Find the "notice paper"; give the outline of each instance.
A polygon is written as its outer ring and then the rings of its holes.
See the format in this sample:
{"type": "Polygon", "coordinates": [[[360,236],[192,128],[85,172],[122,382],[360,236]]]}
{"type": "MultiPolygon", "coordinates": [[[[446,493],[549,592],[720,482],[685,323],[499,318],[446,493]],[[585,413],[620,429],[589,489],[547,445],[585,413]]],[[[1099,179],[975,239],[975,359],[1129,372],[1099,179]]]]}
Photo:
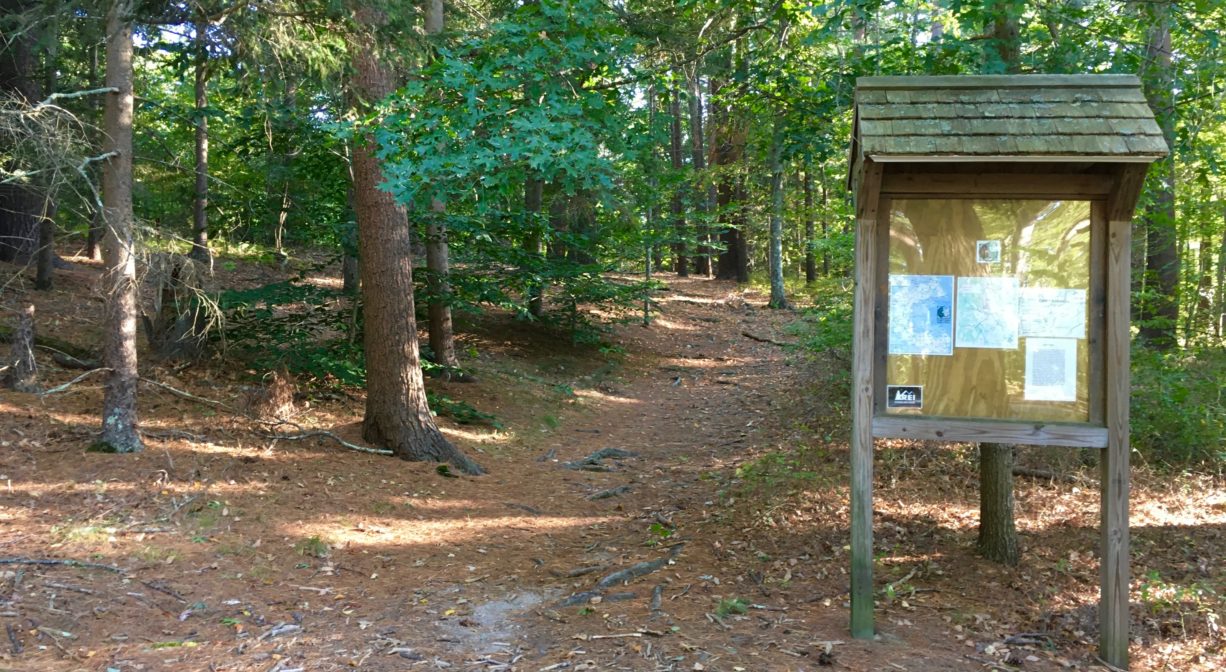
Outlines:
{"type": "Polygon", "coordinates": [[[889,278],[888,329],[888,353],[894,355],[951,355],[953,346],[953,314],[954,280],[953,276],[891,274],[889,278]]]}
{"type": "Polygon", "coordinates": [[[1026,343],[1024,400],[1032,401],[1076,401],[1077,385],[1077,339],[1028,337],[1026,343]]]}
{"type": "Polygon", "coordinates": [[[1017,349],[1018,345],[1018,280],[1013,277],[958,277],[957,282],[957,292],[955,318],[956,347],[961,348],[1017,349]]]}
{"type": "Polygon", "coordinates": [[[1082,339],[1086,337],[1086,289],[1077,289],[1026,287],[1020,289],[1019,311],[1020,325],[1020,335],[1024,337],[1038,337],[1082,339]]]}

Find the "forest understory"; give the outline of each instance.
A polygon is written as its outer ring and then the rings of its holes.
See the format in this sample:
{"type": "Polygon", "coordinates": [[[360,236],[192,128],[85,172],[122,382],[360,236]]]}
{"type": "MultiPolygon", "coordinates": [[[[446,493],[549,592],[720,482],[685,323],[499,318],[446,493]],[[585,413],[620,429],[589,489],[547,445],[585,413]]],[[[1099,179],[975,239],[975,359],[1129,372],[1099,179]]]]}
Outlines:
{"type": "MultiPolygon", "coordinates": [[[[142,357],[142,376],[162,384],[141,387],[141,419],[147,450],[127,456],[84,452],[97,435],[102,379],[86,378],[53,395],[0,392],[0,615],[0,669],[25,670],[584,670],[1109,670],[1097,658],[1098,470],[1077,452],[1022,452],[1022,463],[1050,476],[1018,478],[1016,497],[1023,560],[1018,568],[999,567],[974,555],[979,500],[974,447],[881,442],[876,458],[877,641],[854,641],[848,636],[848,362],[834,353],[807,353],[796,347],[797,312],[766,309],[766,297],[735,283],[667,275],[650,328],[627,319],[599,345],[575,345],[554,330],[494,311],[460,322],[457,343],[476,382],[428,381],[430,391],[494,416],[481,425],[437,418],[446,435],[490,473],[458,478],[435,465],[353,452],[333,439],[361,445],[362,391],[302,387],[281,410],[295,426],[261,424],[244,415],[260,398],[266,373],[217,358],[173,368],[142,357]]],[[[1132,509],[1134,670],[1218,670],[1226,666],[1223,634],[1226,485],[1218,477],[1135,471],[1132,509]]],[[[97,266],[77,257],[49,293],[11,286],[11,303],[34,302],[37,331],[92,349],[99,339],[97,266]]],[[[281,278],[281,269],[241,262],[217,265],[227,287],[258,286],[281,278]]],[[[79,376],[39,350],[41,384],[51,389],[79,376]]]]}

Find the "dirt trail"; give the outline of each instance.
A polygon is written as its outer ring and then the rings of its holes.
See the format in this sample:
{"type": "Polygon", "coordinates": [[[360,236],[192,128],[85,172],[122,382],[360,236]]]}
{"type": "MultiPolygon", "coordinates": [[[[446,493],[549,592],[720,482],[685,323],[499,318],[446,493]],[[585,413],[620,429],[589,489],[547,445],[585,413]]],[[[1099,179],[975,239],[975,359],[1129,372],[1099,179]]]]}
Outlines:
{"type": "MultiPolygon", "coordinates": [[[[10,448],[0,465],[5,526],[0,542],[4,555],[87,559],[120,566],[124,574],[69,567],[7,566],[0,598],[11,645],[3,655],[16,669],[147,670],[620,670],[983,670],[997,653],[934,607],[882,604],[879,642],[847,642],[845,458],[832,453],[813,487],[830,495],[815,532],[796,535],[780,524],[791,513],[738,503],[737,465],[812,437],[810,373],[782,343],[794,314],[765,310],[762,300],[723,282],[675,279],[651,328],[624,324],[613,339],[626,353],[613,375],[579,375],[542,430],[522,419],[538,401],[515,383],[529,374],[486,371],[477,385],[447,390],[504,402],[499,412],[522,421],[508,433],[449,426],[448,432],[491,471],[481,478],[443,478],[433,466],[341,451],[323,443],[268,442],[245,425],[173,399],[144,400],[146,429],[167,432],[138,456],[78,455],[80,444],[93,430],[97,389],[86,389],[57,407],[13,394],[0,398],[10,448]],[[627,451],[588,465],[581,460],[606,448],[627,451]]],[[[359,400],[323,402],[309,418],[355,439],[359,400]]],[[[222,393],[222,382],[203,376],[177,382],[205,396],[222,393]]],[[[1060,669],[1046,653],[1024,663],[1027,670],[1060,669]]],[[[900,526],[885,520],[884,537],[900,526]]]]}

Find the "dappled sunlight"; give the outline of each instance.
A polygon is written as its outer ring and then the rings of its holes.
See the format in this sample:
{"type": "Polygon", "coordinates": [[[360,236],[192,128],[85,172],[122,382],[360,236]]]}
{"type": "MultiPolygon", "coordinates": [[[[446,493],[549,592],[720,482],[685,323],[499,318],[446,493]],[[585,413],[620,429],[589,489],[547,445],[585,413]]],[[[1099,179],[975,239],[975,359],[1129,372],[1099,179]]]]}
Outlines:
{"type": "Polygon", "coordinates": [[[642,403],[641,400],[623,396],[608,394],[595,389],[577,389],[573,392],[575,396],[585,400],[614,403],[615,404],[637,404],[642,403]]]}
{"type": "Polygon", "coordinates": [[[494,517],[455,517],[438,520],[406,520],[388,517],[362,516],[361,522],[355,522],[353,516],[327,516],[308,521],[280,525],[280,533],[291,538],[320,538],[335,546],[358,547],[369,546],[373,547],[452,544],[484,540],[494,534],[513,529],[535,535],[568,529],[616,522],[616,517],[604,516],[567,517],[563,516],[506,515],[494,517]]]}
{"type": "Polygon", "coordinates": [[[452,439],[458,439],[470,443],[482,445],[504,445],[509,443],[514,439],[515,434],[506,430],[492,429],[480,430],[462,426],[449,426],[439,425],[440,432],[452,439]]]}
{"type": "Polygon", "coordinates": [[[338,277],[322,276],[316,276],[304,277],[304,282],[318,287],[339,290],[343,289],[343,279],[338,277]]]}
{"type": "Polygon", "coordinates": [[[701,331],[700,326],[685,324],[662,317],[655,317],[652,321],[652,327],[658,327],[674,331],[691,332],[697,332],[701,331]]]}

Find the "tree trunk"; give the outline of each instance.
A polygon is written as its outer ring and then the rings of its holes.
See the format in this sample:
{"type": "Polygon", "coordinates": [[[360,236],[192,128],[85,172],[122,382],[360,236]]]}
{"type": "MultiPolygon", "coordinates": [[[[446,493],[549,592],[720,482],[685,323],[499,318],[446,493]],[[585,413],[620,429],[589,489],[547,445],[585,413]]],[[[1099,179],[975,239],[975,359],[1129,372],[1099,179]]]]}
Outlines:
{"type": "Polygon", "coordinates": [[[822,238],[824,242],[822,260],[822,271],[823,277],[829,277],[831,273],[831,257],[829,249],[829,225],[828,194],[825,171],[822,168],[819,173],[821,176],[821,201],[822,209],[821,224],[822,238]]]}
{"type": "MultiPolygon", "coordinates": [[[[672,197],[670,207],[676,239],[673,244],[674,270],[679,277],[687,277],[689,273],[686,240],[687,234],[682,191],[679,187],[672,197]]],[[[679,173],[683,167],[680,96],[678,88],[674,87],[670,92],[670,157],[672,170],[679,173]]]]}
{"type": "Polygon", "coordinates": [[[136,344],[137,283],[136,278],[136,255],[133,238],[132,170],[134,97],[133,80],[132,0],[115,0],[107,16],[106,55],[106,85],[117,90],[106,95],[104,125],[107,142],[104,148],[111,156],[104,162],[102,182],[105,230],[102,242],[104,265],[103,287],[106,293],[103,359],[110,372],[104,392],[101,434],[95,448],[109,452],[135,452],[144,449],[137,428],[136,396],[139,377],[136,344]]]}
{"type": "MultiPolygon", "coordinates": [[[[1221,339],[1226,328],[1226,227],[1224,227],[1221,240],[1219,244],[1217,258],[1214,311],[1214,334],[1216,338],[1221,339]]],[[[1222,204],[1223,210],[1226,211],[1226,204],[1222,204]]]]}
{"type": "Polygon", "coordinates": [[[209,75],[208,54],[208,33],[209,21],[203,9],[199,9],[195,18],[194,59],[195,151],[195,182],[192,248],[188,256],[211,266],[211,254],[208,244],[208,223],[207,218],[208,196],[208,160],[209,142],[207,108],[207,84],[209,75]]]}
{"type": "MultiPolygon", "coordinates": [[[[544,225],[541,221],[544,181],[530,168],[525,176],[524,197],[524,207],[525,225],[529,228],[524,243],[524,247],[536,264],[543,263],[544,244],[543,229],[544,225]]],[[[535,279],[529,282],[527,289],[528,313],[534,317],[541,317],[543,313],[543,287],[540,281],[535,279]]],[[[535,267],[530,270],[533,275],[539,273],[539,267],[535,267]]]]}
{"type": "MultiPolygon", "coordinates": [[[[26,261],[36,252],[39,235],[39,224],[44,204],[43,197],[34,185],[11,183],[0,185],[0,261],[26,261]]],[[[18,100],[33,105],[40,99],[39,84],[35,78],[37,26],[30,26],[28,30],[17,30],[11,38],[7,35],[0,39],[0,96],[15,96],[18,100]]],[[[32,0],[0,0],[0,17],[15,16],[32,9],[32,0]]]]}
{"type": "Polygon", "coordinates": [[[781,309],[789,308],[784,285],[782,249],[783,230],[783,173],[782,154],[783,136],[782,119],[776,116],[769,158],[769,166],[771,173],[771,202],[768,262],[770,279],[770,298],[767,307],[781,309]]]}
{"type": "Polygon", "coordinates": [[[993,443],[980,443],[980,520],[977,546],[980,553],[992,561],[1012,566],[1017,565],[1020,557],[1017,535],[1014,522],[1013,469],[1015,463],[1013,446],[993,443]]]}
{"type": "MultiPolygon", "coordinates": [[[[429,342],[436,363],[450,370],[459,369],[459,363],[455,352],[451,306],[450,305],[449,248],[445,220],[445,205],[441,200],[433,199],[430,213],[427,218],[426,245],[427,270],[426,285],[429,298],[428,311],[429,323],[428,328],[429,342]]],[[[442,0],[429,0],[425,20],[425,33],[434,36],[442,32],[444,25],[444,8],[442,0]]]]}
{"type": "MultiPolygon", "coordinates": [[[[978,544],[979,552],[992,561],[1015,566],[1019,560],[1018,540],[1013,515],[1013,477],[1014,455],[1013,446],[983,442],[980,446],[980,514],[978,544]]],[[[993,20],[993,44],[1007,72],[1014,73],[1019,70],[1019,53],[1017,19],[1010,8],[1001,3],[993,20]]]]}
{"type": "Polygon", "coordinates": [[[20,392],[33,393],[40,391],[37,381],[37,367],[33,351],[35,341],[34,322],[35,309],[33,304],[27,304],[18,315],[17,325],[13,332],[11,342],[11,355],[7,363],[9,367],[4,376],[5,385],[10,389],[20,392]]]}
{"type": "MultiPolygon", "coordinates": [[[[38,229],[37,266],[34,287],[38,290],[50,290],[53,286],[53,274],[56,257],[55,245],[58,204],[56,200],[56,185],[53,178],[42,181],[43,205],[40,215],[38,229]]],[[[57,0],[50,0],[47,5],[49,19],[44,40],[44,78],[43,89],[45,96],[56,92],[58,81],[59,10],[57,0]]]]}
{"type": "MultiPolygon", "coordinates": [[[[448,461],[467,474],[482,474],[481,467],[458,451],[439,431],[429,410],[420,364],[414,305],[411,244],[406,214],[389,193],[379,188],[384,179],[371,134],[357,138],[353,153],[354,192],[361,260],[367,390],[363,435],[368,442],[390,448],[400,458],[410,460],[448,461]]],[[[381,12],[369,6],[358,5],[353,15],[365,34],[352,38],[353,84],[358,102],[370,106],[395,90],[396,82],[390,67],[382,61],[375,36],[385,20],[381,12]]]]}
{"type": "Polygon", "coordinates": [[[811,164],[806,162],[803,178],[804,218],[804,246],[805,251],[804,266],[805,280],[807,286],[816,283],[816,258],[815,251],[816,239],[812,182],[812,171],[811,164]]]}
{"type": "Polygon", "coordinates": [[[693,180],[692,181],[693,197],[698,223],[695,230],[698,240],[698,253],[694,261],[696,273],[705,277],[711,277],[711,248],[708,242],[710,231],[709,217],[710,209],[704,184],[706,170],[701,82],[698,72],[698,64],[687,69],[688,103],[693,180]]]}
{"type": "MultiPolygon", "coordinates": [[[[90,221],[87,236],[85,256],[92,261],[102,261],[101,241],[104,233],[104,225],[102,209],[92,199],[89,205],[90,221]]],[[[101,83],[99,77],[99,50],[97,44],[90,46],[89,88],[94,89],[101,88],[101,83]]],[[[91,108],[96,116],[99,106],[98,97],[94,96],[91,101],[91,108]]],[[[92,164],[88,169],[91,177],[97,174],[98,168],[92,164]]],[[[95,116],[93,123],[97,124],[95,116]]]]}
{"type": "Polygon", "coordinates": [[[1146,55],[1147,66],[1143,78],[1146,95],[1172,152],[1151,169],[1156,183],[1150,193],[1152,197],[1143,217],[1146,234],[1145,280],[1146,286],[1139,312],[1140,336],[1143,341],[1161,350],[1169,350],[1177,345],[1176,327],[1178,322],[1180,265],[1175,214],[1174,72],[1172,63],[1171,26],[1171,3],[1163,1],[1149,4],[1146,11],[1151,13],[1146,55]]]}

